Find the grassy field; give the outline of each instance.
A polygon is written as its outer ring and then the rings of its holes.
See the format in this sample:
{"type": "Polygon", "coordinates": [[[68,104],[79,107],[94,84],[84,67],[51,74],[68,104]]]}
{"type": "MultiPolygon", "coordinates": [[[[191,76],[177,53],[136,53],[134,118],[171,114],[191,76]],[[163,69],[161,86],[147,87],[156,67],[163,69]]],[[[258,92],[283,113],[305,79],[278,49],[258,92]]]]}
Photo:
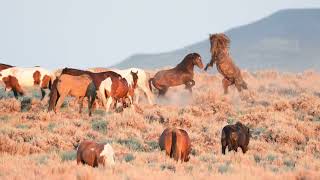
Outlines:
{"type": "Polygon", "coordinates": [[[165,99],[157,99],[157,105],[152,106],[143,102],[137,105],[143,111],[138,113],[131,109],[126,109],[121,113],[105,113],[103,109],[96,109],[92,117],[88,118],[87,109],[82,115],[78,115],[78,106],[71,102],[65,103],[59,114],[46,112],[48,98],[41,102],[39,98],[40,92],[31,91],[32,105],[30,111],[20,112],[20,102],[10,96],[2,94],[0,98],[0,179],[211,179],[215,178],[220,179],[320,179],[320,73],[309,71],[298,74],[282,73],[271,71],[261,71],[254,73],[244,72],[243,75],[249,86],[249,90],[238,94],[235,88],[231,88],[229,95],[223,95],[220,75],[212,75],[201,73],[195,76],[196,85],[192,96],[182,87],[170,89],[165,99]],[[90,139],[98,141],[111,143],[116,153],[116,166],[112,168],[108,167],[93,168],[75,164],[76,148],[79,142],[85,139],[90,139]],[[192,154],[189,163],[177,163],[167,157],[159,150],[158,139],[163,130],[169,126],[179,127],[184,129],[188,132],[192,142],[192,154]],[[245,154],[231,152],[224,156],[221,152],[220,138],[222,129],[225,125],[234,123],[239,120],[251,128],[252,136],[249,146],[249,151],[245,154]]]}

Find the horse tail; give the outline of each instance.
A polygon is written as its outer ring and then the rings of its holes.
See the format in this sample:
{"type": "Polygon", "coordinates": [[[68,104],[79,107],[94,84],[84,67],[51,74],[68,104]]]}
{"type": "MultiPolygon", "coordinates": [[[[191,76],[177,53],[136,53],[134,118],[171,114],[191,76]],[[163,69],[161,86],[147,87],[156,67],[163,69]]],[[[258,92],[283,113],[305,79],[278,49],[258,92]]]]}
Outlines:
{"type": "Polygon", "coordinates": [[[172,133],[172,139],[171,148],[170,155],[171,159],[173,156],[175,160],[177,158],[179,157],[175,157],[177,153],[177,137],[176,130],[173,130],[172,133]]]}
{"type": "Polygon", "coordinates": [[[148,81],[150,91],[152,92],[152,85],[154,78],[150,78],[148,81]]]}
{"type": "Polygon", "coordinates": [[[49,96],[49,104],[48,111],[52,111],[56,105],[58,99],[60,95],[59,94],[57,89],[57,85],[59,80],[57,77],[50,86],[51,86],[51,90],[49,96]]]}
{"type": "Polygon", "coordinates": [[[89,99],[89,97],[94,98],[96,97],[96,87],[93,82],[94,81],[91,81],[88,86],[86,91],[86,95],[89,99]]]}
{"type": "Polygon", "coordinates": [[[91,112],[92,106],[96,98],[96,87],[93,81],[91,81],[88,86],[86,92],[86,97],[88,98],[88,102],[89,116],[91,116],[91,112]]]}

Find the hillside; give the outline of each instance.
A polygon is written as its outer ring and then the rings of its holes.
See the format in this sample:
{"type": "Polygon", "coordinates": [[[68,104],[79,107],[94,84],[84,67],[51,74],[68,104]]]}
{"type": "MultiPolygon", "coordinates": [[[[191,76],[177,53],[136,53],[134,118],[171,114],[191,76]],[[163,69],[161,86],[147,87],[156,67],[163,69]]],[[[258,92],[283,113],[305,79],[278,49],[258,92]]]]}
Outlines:
{"type": "MultiPolygon", "coordinates": [[[[320,16],[320,9],[293,9],[291,10],[282,10],[260,20],[250,24],[234,28],[225,32],[231,39],[231,54],[238,65],[242,68],[250,70],[266,69],[276,69],[286,71],[302,71],[310,68],[320,70],[320,57],[319,53],[320,47],[320,36],[316,35],[320,33],[320,26],[319,22],[320,16]]],[[[210,45],[208,39],[194,44],[180,49],[169,52],[156,54],[137,54],[129,57],[114,67],[125,68],[134,66],[142,68],[157,68],[165,66],[173,66],[179,62],[188,52],[199,52],[202,56],[206,64],[209,60],[209,51],[210,45]]]]}
{"type": "MultiPolygon", "coordinates": [[[[31,110],[24,112],[20,112],[20,102],[13,98],[3,96],[0,100],[0,179],[77,179],[81,180],[96,179],[182,179],[186,180],[191,179],[288,179],[320,179],[320,100],[319,96],[320,74],[315,72],[295,73],[279,73],[275,71],[259,71],[255,73],[246,72],[242,73],[251,88],[239,94],[234,87],[230,89],[230,94],[224,96],[221,84],[221,76],[217,74],[196,73],[195,78],[196,84],[192,96],[183,87],[171,88],[165,98],[156,98],[157,105],[150,105],[142,102],[136,105],[143,110],[138,114],[130,107],[119,113],[106,113],[102,107],[94,111],[93,116],[89,118],[86,111],[79,115],[78,110],[78,103],[71,100],[62,107],[60,113],[46,112],[48,97],[44,101],[40,101],[38,96],[32,98],[31,110]],[[107,167],[93,168],[76,164],[76,146],[85,139],[89,139],[104,143],[109,142],[114,147],[116,164],[113,168],[107,167]],[[161,152],[158,143],[159,136],[166,127],[176,127],[185,129],[190,136],[192,147],[190,161],[186,163],[177,163],[161,152]],[[244,154],[240,150],[236,153],[232,152],[222,155],[220,141],[222,128],[226,125],[234,123],[240,121],[250,127],[251,135],[248,152],[244,154]]],[[[0,95],[6,93],[0,88],[0,95]]],[[[38,90],[32,94],[39,94],[38,90]]]]}

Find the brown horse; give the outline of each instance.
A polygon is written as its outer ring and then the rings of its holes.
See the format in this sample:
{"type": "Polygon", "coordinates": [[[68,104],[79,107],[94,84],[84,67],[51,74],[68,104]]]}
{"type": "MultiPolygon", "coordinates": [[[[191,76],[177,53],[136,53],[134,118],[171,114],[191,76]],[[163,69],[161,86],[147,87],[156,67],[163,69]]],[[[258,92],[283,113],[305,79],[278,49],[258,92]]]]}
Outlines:
{"type": "Polygon", "coordinates": [[[241,75],[240,69],[236,66],[232,60],[231,56],[229,54],[229,48],[230,40],[225,34],[221,33],[220,34],[216,34],[210,35],[211,50],[211,61],[206,65],[205,70],[205,71],[209,68],[207,67],[212,67],[214,63],[216,63],[217,69],[224,77],[222,81],[224,92],[226,95],[228,92],[228,87],[234,84],[239,92],[243,89],[248,89],[247,84],[243,79],[241,75]]]}
{"type": "MultiPolygon", "coordinates": [[[[110,77],[112,81],[118,81],[123,78],[118,74],[114,72],[110,71],[105,72],[95,73],[88,71],[81,70],[70,68],[64,68],[61,73],[61,75],[63,74],[67,74],[75,76],[77,76],[85,74],[89,75],[91,77],[96,88],[98,90],[102,81],[109,77],[110,77]]],[[[52,87],[49,97],[50,95],[48,111],[52,111],[55,106],[57,102],[59,95],[56,89],[57,80],[56,80],[52,82],[52,87]]]]}
{"type": "Polygon", "coordinates": [[[93,102],[95,101],[96,95],[96,88],[90,76],[85,74],[83,75],[78,76],[74,76],[66,74],[62,74],[59,78],[57,83],[56,85],[56,89],[60,96],[57,101],[55,108],[56,113],[60,108],[66,96],[69,95],[79,98],[79,113],[81,113],[83,105],[83,101],[84,97],[88,97],[88,102],[89,116],[91,116],[91,111],[93,102]]]}
{"type": "Polygon", "coordinates": [[[0,63],[0,71],[5,70],[3,69],[7,69],[13,67],[14,67],[14,66],[0,63]]]}
{"type": "Polygon", "coordinates": [[[181,129],[172,128],[168,128],[164,130],[159,139],[159,145],[161,150],[165,150],[167,156],[170,156],[170,158],[174,158],[176,161],[181,160],[181,162],[188,162],[190,158],[189,155],[191,151],[191,142],[187,132],[185,130],[181,129]]]}
{"type": "Polygon", "coordinates": [[[195,65],[199,67],[201,69],[203,68],[203,64],[201,58],[201,56],[197,53],[191,53],[184,57],[184,59],[177,66],[173,68],[168,70],[164,70],[157,72],[154,76],[154,77],[149,79],[149,87],[151,91],[152,89],[151,83],[154,87],[159,90],[159,96],[165,95],[169,87],[182,85],[183,83],[185,86],[185,88],[192,92],[192,88],[195,84],[195,81],[193,80],[194,74],[194,67],[195,65]]]}

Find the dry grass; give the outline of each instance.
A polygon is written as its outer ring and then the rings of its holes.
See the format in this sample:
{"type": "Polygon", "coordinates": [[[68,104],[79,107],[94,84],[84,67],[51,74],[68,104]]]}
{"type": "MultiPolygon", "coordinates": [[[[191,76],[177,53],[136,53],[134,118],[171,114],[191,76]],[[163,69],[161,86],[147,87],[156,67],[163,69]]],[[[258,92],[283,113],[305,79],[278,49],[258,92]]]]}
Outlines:
{"type": "Polygon", "coordinates": [[[311,71],[298,74],[282,73],[271,71],[261,71],[256,73],[243,72],[243,76],[248,83],[250,90],[240,93],[236,92],[235,88],[231,88],[229,95],[222,95],[221,75],[197,74],[195,78],[196,84],[192,97],[181,87],[170,89],[165,99],[157,99],[157,105],[151,106],[144,103],[137,105],[143,112],[138,114],[132,109],[126,109],[121,113],[106,113],[98,108],[90,119],[85,111],[82,115],[78,115],[78,106],[71,103],[58,114],[46,113],[47,99],[41,102],[36,98],[32,99],[31,110],[26,112],[20,112],[20,102],[3,94],[0,100],[0,179],[141,179],[239,179],[320,179],[320,74],[311,71]],[[116,154],[116,167],[93,168],[75,164],[75,149],[79,142],[85,139],[93,139],[100,142],[111,142],[116,154]],[[164,152],[160,152],[157,143],[159,136],[167,126],[174,126],[186,129],[191,137],[193,149],[190,162],[182,164],[165,157],[164,152]],[[249,151],[245,154],[232,152],[224,156],[221,154],[220,137],[222,127],[228,124],[234,123],[239,120],[248,125],[252,131],[252,137],[249,147],[249,151]]]}

